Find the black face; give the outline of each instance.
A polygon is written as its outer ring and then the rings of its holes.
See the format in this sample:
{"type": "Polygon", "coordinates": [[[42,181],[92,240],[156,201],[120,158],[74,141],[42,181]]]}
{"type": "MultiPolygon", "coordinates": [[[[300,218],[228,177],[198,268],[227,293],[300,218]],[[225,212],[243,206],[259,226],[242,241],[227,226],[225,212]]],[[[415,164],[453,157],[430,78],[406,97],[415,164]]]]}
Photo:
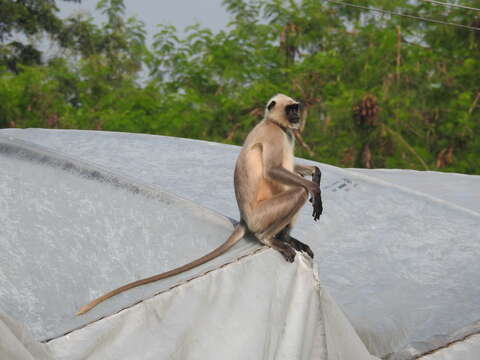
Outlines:
{"type": "Polygon", "coordinates": [[[290,123],[295,124],[299,122],[300,120],[300,105],[299,103],[295,103],[295,104],[286,105],[285,110],[287,118],[290,123]]]}

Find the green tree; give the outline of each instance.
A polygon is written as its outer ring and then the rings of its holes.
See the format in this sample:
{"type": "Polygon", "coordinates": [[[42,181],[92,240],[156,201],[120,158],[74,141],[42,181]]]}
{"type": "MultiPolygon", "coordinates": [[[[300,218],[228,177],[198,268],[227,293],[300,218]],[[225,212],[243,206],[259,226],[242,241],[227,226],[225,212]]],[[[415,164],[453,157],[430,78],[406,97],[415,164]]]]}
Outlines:
{"type": "MultiPolygon", "coordinates": [[[[187,137],[241,144],[248,131],[261,119],[266,101],[275,93],[283,92],[301,100],[304,105],[302,135],[298,137],[298,155],[341,166],[430,169],[480,174],[479,68],[480,32],[356,8],[327,1],[307,0],[223,0],[230,15],[229,27],[217,33],[197,25],[189,27],[182,35],[174,27],[161,25],[150,50],[146,48],[144,25],[136,19],[126,19],[123,0],[101,0],[97,6],[107,21],[98,26],[88,17],[69,18],[61,23],[62,32],[55,36],[63,51],[46,63],[22,60],[19,73],[0,72],[0,126],[42,126],[141,132],[187,137]]],[[[479,27],[480,19],[476,12],[436,5],[422,1],[378,0],[349,0],[354,5],[367,6],[454,23],[479,27]]],[[[480,7],[480,0],[476,0],[471,6],[480,7]]]]}
{"type": "MultiPolygon", "coordinates": [[[[0,65],[6,65],[8,69],[14,72],[18,72],[18,64],[32,65],[42,63],[42,52],[30,44],[26,44],[20,41],[10,41],[13,35],[21,35],[25,37],[29,37],[41,34],[47,34],[53,37],[59,36],[63,29],[63,21],[57,17],[58,10],[54,0],[0,0],[0,65]]],[[[70,1],[80,2],[80,0],[63,0],[70,1]]]]}

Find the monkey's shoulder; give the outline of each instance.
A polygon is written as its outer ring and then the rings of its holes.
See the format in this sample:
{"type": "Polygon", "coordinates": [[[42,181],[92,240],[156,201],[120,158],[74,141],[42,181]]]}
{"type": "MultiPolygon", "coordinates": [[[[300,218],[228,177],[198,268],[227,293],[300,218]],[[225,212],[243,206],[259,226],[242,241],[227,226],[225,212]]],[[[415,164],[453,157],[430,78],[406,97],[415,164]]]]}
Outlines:
{"type": "Polygon", "coordinates": [[[270,121],[263,120],[263,121],[256,125],[249,134],[246,139],[245,144],[248,148],[258,144],[273,143],[280,144],[286,140],[290,141],[289,137],[285,131],[278,125],[270,121]]]}

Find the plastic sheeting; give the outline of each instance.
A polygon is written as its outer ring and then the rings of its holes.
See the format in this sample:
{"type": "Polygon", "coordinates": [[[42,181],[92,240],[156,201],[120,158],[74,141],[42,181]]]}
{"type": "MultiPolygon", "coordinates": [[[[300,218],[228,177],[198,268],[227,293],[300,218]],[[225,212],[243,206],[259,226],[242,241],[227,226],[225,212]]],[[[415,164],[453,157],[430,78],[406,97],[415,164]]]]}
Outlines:
{"type": "MultiPolygon", "coordinates": [[[[313,223],[308,205],[302,210],[294,235],[311,245],[315,252],[323,285],[341,306],[371,352],[378,356],[400,359],[412,358],[479,331],[475,321],[480,319],[480,311],[477,300],[480,295],[480,285],[478,281],[480,246],[480,217],[475,199],[480,195],[480,177],[420,172],[402,180],[403,172],[398,176],[393,172],[345,170],[321,164],[323,173],[322,184],[325,212],[318,223],[313,223]]],[[[238,147],[183,139],[131,134],[73,131],[5,130],[0,133],[29,141],[109,169],[116,173],[176,194],[235,219],[239,216],[235,204],[231,176],[238,147]]],[[[214,241],[203,239],[198,242],[211,249],[221,239],[219,234],[214,241]]],[[[89,283],[90,291],[104,292],[95,284],[89,283]]],[[[103,310],[112,311],[107,303],[103,310]]],[[[190,249],[189,258],[196,257],[190,249]]],[[[132,298],[122,300],[132,303],[132,298]]]]}

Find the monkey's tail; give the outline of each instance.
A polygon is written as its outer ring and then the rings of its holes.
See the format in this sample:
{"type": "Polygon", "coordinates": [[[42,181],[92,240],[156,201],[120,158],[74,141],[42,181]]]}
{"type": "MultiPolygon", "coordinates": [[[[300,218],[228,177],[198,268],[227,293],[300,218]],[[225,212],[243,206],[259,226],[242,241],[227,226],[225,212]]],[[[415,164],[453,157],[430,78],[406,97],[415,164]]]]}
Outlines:
{"type": "Polygon", "coordinates": [[[169,271],[146,278],[129,283],[111,291],[96,299],[81,308],[75,315],[81,315],[89,311],[100,303],[122,292],[138,286],[144,285],[153,282],[176,275],[189,270],[207,262],[219,256],[225,252],[238,242],[246,234],[246,226],[242,222],[237,225],[232,233],[226,241],[218,247],[209,253],[189,263],[169,271]]]}

